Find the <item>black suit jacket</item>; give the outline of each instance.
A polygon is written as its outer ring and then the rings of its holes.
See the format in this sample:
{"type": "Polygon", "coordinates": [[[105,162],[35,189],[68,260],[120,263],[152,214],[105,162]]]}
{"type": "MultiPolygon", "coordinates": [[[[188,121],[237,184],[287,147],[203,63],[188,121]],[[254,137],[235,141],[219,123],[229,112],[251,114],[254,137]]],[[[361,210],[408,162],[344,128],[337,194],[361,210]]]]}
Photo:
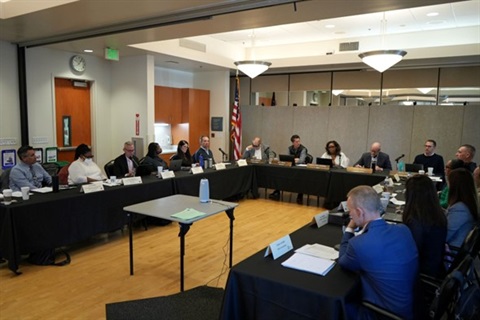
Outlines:
{"type": "MultiPolygon", "coordinates": [[[[125,154],[123,154],[119,156],[114,160],[113,170],[116,177],[121,178],[125,176],[129,172],[128,167],[127,160],[125,154]]],[[[133,156],[132,159],[134,167],[137,168],[139,164],[139,159],[135,156],[133,156]]]]}
{"type": "MultiPolygon", "coordinates": [[[[388,154],[381,152],[377,155],[377,166],[387,170],[392,170],[392,166],[388,154]]],[[[365,152],[361,157],[354,165],[354,166],[358,164],[366,168],[370,168],[371,166],[371,153],[369,152],[365,152]]]]}

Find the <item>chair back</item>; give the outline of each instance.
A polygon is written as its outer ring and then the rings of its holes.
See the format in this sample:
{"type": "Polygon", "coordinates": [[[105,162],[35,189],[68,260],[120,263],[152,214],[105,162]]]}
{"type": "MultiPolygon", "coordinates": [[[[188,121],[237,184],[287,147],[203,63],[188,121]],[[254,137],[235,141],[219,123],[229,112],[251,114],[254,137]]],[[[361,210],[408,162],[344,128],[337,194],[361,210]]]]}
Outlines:
{"type": "Polygon", "coordinates": [[[67,164],[69,165],[64,166],[59,170],[58,174],[59,180],[59,184],[62,185],[68,185],[68,177],[69,173],[68,170],[71,163],[67,164]]]}
{"type": "Polygon", "coordinates": [[[53,162],[50,163],[43,163],[41,164],[42,166],[47,172],[50,176],[56,176],[60,168],[58,164],[53,162]]]}
{"type": "Polygon", "coordinates": [[[451,264],[448,269],[448,272],[450,272],[457,268],[465,258],[465,257],[469,255],[475,258],[478,254],[479,249],[480,245],[479,243],[480,239],[480,231],[478,225],[473,227],[466,237],[461,246],[456,253],[451,264]]]}
{"type": "Polygon", "coordinates": [[[305,160],[305,163],[308,164],[309,164],[313,163],[313,157],[312,155],[307,153],[305,160]]]}
{"type": "Polygon", "coordinates": [[[104,170],[107,176],[107,177],[114,176],[114,160],[112,160],[108,162],[104,165],[104,170]]]}
{"type": "Polygon", "coordinates": [[[9,189],[9,179],[11,168],[10,168],[3,170],[3,171],[0,178],[0,192],[4,190],[5,189],[9,189]]]}

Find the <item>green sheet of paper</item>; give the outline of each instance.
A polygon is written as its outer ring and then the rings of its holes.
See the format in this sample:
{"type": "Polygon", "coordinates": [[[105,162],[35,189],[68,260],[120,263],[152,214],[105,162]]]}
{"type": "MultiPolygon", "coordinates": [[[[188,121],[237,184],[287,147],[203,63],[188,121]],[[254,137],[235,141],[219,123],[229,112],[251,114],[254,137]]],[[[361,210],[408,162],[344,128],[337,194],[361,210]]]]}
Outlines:
{"type": "Polygon", "coordinates": [[[205,213],[201,212],[191,208],[188,208],[182,211],[171,215],[171,217],[173,217],[184,220],[189,220],[205,215],[205,213]]]}

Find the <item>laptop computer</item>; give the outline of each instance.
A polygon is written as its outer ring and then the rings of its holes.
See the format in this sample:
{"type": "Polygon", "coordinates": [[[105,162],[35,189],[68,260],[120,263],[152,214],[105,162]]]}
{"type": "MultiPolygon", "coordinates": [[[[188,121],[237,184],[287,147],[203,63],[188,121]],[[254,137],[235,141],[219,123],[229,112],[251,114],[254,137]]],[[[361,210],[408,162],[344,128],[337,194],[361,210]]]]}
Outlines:
{"type": "Polygon", "coordinates": [[[154,170],[153,166],[149,165],[140,164],[136,169],[135,172],[135,176],[146,176],[151,174],[154,170]]]}
{"type": "Polygon", "coordinates": [[[332,159],[329,159],[317,157],[316,160],[316,164],[321,165],[327,165],[331,167],[333,167],[333,163],[332,159]]]}
{"type": "Polygon", "coordinates": [[[291,162],[293,167],[294,165],[295,167],[295,157],[293,155],[289,155],[281,154],[279,156],[279,160],[283,162],[291,162]]]}
{"type": "Polygon", "coordinates": [[[169,170],[173,171],[177,171],[181,170],[182,160],[183,159],[173,159],[175,160],[171,160],[169,166],[169,170]]]}

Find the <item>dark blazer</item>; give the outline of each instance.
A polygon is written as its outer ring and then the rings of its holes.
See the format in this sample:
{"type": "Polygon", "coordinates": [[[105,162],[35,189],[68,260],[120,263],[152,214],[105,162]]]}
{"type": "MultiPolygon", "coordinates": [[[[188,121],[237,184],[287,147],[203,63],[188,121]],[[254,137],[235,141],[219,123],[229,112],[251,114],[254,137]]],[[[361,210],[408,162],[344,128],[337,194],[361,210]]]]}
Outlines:
{"type": "MultiPolygon", "coordinates": [[[[121,155],[116,158],[115,158],[113,167],[114,173],[117,178],[121,178],[125,176],[129,172],[128,167],[127,160],[125,154],[121,154],[121,155]]],[[[134,167],[137,168],[139,164],[139,159],[135,156],[133,156],[132,159],[134,167]]]]}
{"type": "MultiPolygon", "coordinates": [[[[381,152],[377,155],[377,166],[383,168],[383,169],[392,170],[392,166],[388,154],[381,152]]],[[[362,155],[361,157],[353,166],[360,165],[366,168],[370,168],[371,166],[371,153],[369,152],[367,152],[363,154],[362,155]]]]}
{"type": "Polygon", "coordinates": [[[208,150],[208,154],[207,151],[205,149],[201,148],[200,148],[195,152],[194,157],[194,161],[198,163],[200,155],[205,159],[203,160],[210,158],[212,159],[213,164],[215,164],[215,162],[212,151],[209,148],[208,150]]]}
{"type": "MultiPolygon", "coordinates": [[[[415,242],[409,229],[404,225],[393,225],[386,223],[382,218],[368,223],[364,232],[357,236],[349,232],[344,232],[340,248],[338,261],[341,267],[356,272],[360,273],[362,288],[362,299],[380,306],[400,316],[404,319],[409,319],[413,317],[414,288],[418,272],[418,255],[415,242]]],[[[351,314],[352,319],[357,319],[356,314],[351,314]]]]}

